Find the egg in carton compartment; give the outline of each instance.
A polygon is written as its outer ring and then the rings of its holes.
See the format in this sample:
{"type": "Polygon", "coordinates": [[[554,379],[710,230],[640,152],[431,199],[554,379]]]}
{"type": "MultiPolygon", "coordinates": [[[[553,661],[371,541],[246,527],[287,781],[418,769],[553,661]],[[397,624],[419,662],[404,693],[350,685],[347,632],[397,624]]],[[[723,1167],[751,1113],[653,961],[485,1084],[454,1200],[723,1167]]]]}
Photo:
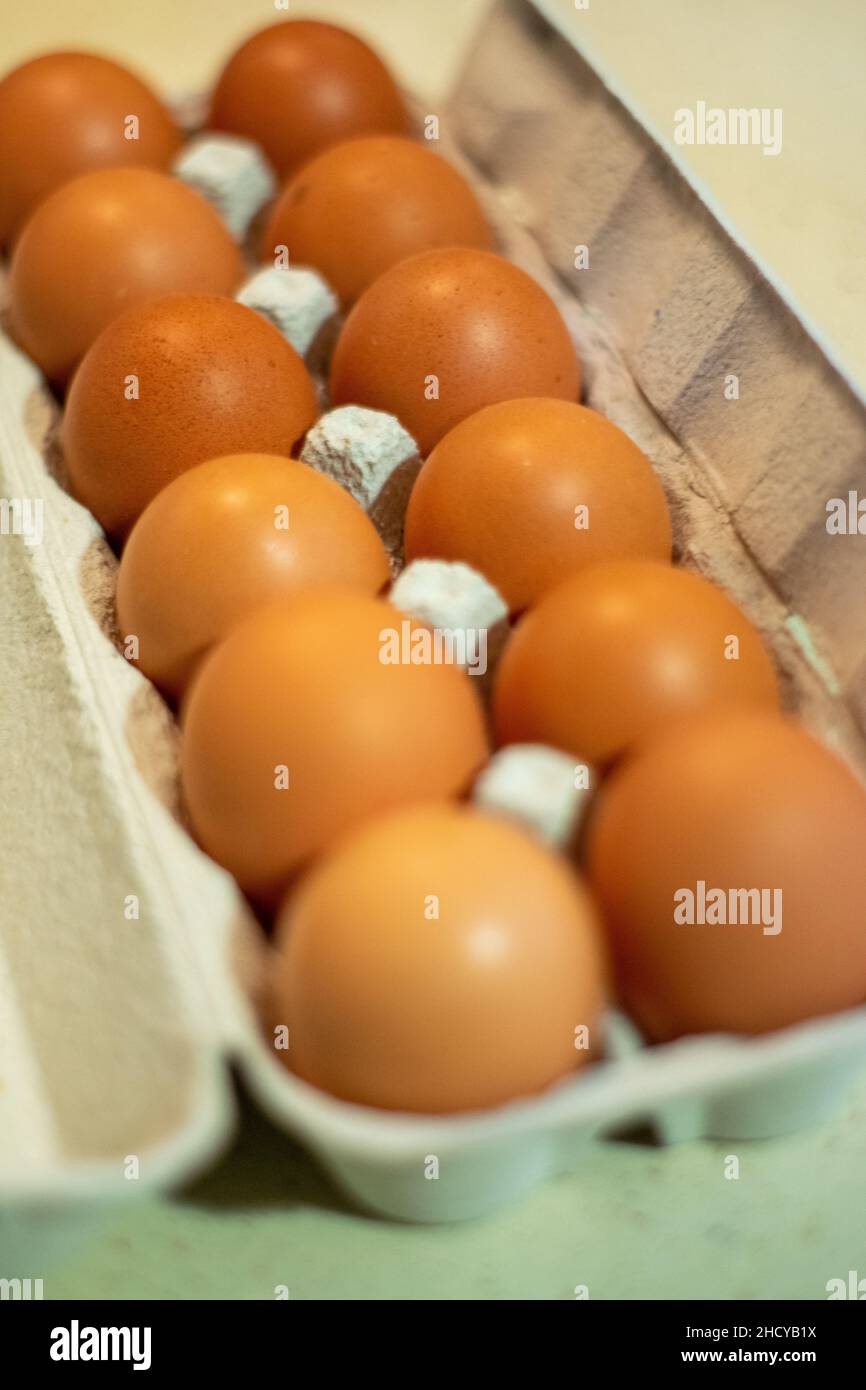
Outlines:
{"type": "MultiPolygon", "coordinates": [[[[275,1122],[312,1151],[345,1192],[366,1209],[408,1221],[451,1221],[490,1211],[577,1163],[588,1143],[648,1123],[664,1143],[699,1138],[760,1139],[817,1122],[839,1105],[866,1062],[866,1008],[756,1038],[704,1036],[646,1048],[627,1017],[607,1015],[605,1059],[544,1093],[488,1112],[440,1117],[375,1112],[319,1093],[278,1064],[261,1024],[270,949],[231,878],[198,850],[182,823],[176,776],[177,728],[161,697],[120,653],[114,629],[114,559],[95,520],[65,492],[52,434],[54,405],[36,369],[4,338],[0,343],[0,465],[3,497],[41,504],[42,540],[14,533],[0,544],[0,637],[6,742],[0,815],[4,842],[0,990],[3,1073],[0,1094],[0,1235],[5,1263],[26,1269],[136,1193],[178,1185],[211,1164],[232,1135],[237,1113],[232,1070],[275,1122]]],[[[676,230],[681,251],[667,286],[684,322],[693,308],[705,362],[723,353],[732,304],[751,293],[750,349],[759,361],[770,345],[835,426],[837,461],[816,484],[819,493],[838,487],[864,434],[862,412],[809,339],[653,146],[572,52],[551,56],[552,39],[539,46],[527,5],[504,4],[493,14],[443,124],[440,148],[467,173],[494,222],[502,252],[541,281],[566,318],[585,369],[585,401],[621,426],[651,458],[664,484],[674,519],[678,559],[723,584],[760,627],[778,662],[789,706],[861,771],[864,751],[849,648],[836,649],[819,607],[792,603],[794,579],[814,578],[815,565],[784,569],[796,547],[768,534],[780,564],[757,546],[747,481],[773,489],[772,469],[747,450],[732,450],[693,356],[671,362],[671,338],[634,339],[615,295],[610,316],[603,313],[606,282],[584,301],[569,286],[518,176],[550,149],[534,72],[532,116],[521,123],[521,88],[504,98],[493,71],[554,72],[551,120],[569,96],[589,123],[568,140],[608,151],[607,221],[598,206],[598,254],[604,258],[606,226],[613,227],[626,280],[636,252],[616,216],[646,225],[639,209],[623,213],[623,192],[643,169],[637,195],[676,230]],[[703,298],[693,290],[688,250],[734,295],[703,298]],[[692,392],[692,408],[677,415],[668,370],[687,373],[675,401],[692,392]]],[[[739,439],[757,427],[762,451],[774,427],[783,453],[785,420],[765,420],[760,399],[738,418],[739,439]]],[[[392,540],[406,488],[386,505],[367,474],[367,504],[392,540]]],[[[545,198],[552,226],[559,215],[554,160],[547,160],[545,198]]],[[[355,419],[362,445],[382,423],[355,419]]],[[[559,194],[571,187],[566,160],[559,194]]]]}

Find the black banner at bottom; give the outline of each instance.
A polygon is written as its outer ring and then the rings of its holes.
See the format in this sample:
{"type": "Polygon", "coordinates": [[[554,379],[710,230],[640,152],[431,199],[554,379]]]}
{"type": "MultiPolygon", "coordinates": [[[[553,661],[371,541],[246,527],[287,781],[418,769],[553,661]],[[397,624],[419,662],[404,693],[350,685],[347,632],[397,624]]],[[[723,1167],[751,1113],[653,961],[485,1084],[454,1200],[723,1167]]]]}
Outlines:
{"type": "MultiPolygon", "coordinates": [[[[376,1343],[370,1323],[372,1309],[366,1303],[361,1341],[349,1336],[352,1315],[341,1302],[323,1315],[333,1331],[325,1343],[316,1335],[322,1314],[307,1303],[274,1300],[267,1302],[0,1302],[0,1335],[5,1365],[23,1373],[97,1376],[100,1370],[159,1377],[187,1368],[229,1376],[257,1377],[270,1368],[288,1375],[291,1365],[303,1376],[310,1353],[330,1364],[337,1346],[354,1346],[359,1362],[368,1364],[376,1343]]],[[[563,1346],[573,1363],[576,1349],[604,1357],[609,1372],[637,1368],[642,1371],[707,1366],[810,1366],[825,1375],[852,1363],[861,1346],[864,1330],[863,1310],[830,1302],[594,1302],[573,1302],[567,1315],[549,1326],[581,1341],[563,1346]]],[[[428,1378],[440,1346],[443,1366],[453,1373],[455,1345],[441,1340],[441,1313],[412,1326],[401,1326],[401,1338],[422,1335],[424,1373],[428,1378]]],[[[474,1327],[468,1344],[490,1350],[489,1338],[474,1327]]],[[[556,1348],[545,1342],[545,1363],[556,1348]]],[[[516,1352],[520,1338],[508,1337],[508,1344],[516,1352]]],[[[392,1329],[384,1332],[393,1352],[392,1329]]],[[[459,1354],[465,1370],[471,1359],[459,1354]]]]}

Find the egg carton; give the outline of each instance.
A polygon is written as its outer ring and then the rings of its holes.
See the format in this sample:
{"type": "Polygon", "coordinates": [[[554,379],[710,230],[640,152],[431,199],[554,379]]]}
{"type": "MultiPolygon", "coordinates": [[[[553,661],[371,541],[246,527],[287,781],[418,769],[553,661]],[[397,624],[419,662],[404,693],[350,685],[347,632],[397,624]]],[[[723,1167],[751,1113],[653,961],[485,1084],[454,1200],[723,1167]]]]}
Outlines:
{"type": "MultiPolygon", "coordinates": [[[[487,1112],[441,1118],[376,1112],[319,1093],[279,1065],[258,1021],[270,948],[231,878],[198,850],[182,822],[176,775],[177,729],[158,693],[119,653],[113,626],[114,559],[95,520],[65,492],[54,439],[56,409],[35,368],[4,338],[0,340],[0,493],[31,525],[0,536],[0,659],[4,758],[0,771],[0,874],[0,1273],[38,1276],[42,1261],[136,1192],[176,1186],[211,1164],[230,1138],[237,1117],[233,1072],[274,1122],[313,1152],[345,1193],[367,1210],[407,1221],[454,1221],[491,1211],[577,1163],[588,1144],[648,1124],[663,1143],[715,1136],[733,1142],[779,1135],[821,1121],[841,1103],[866,1063],[866,1008],[751,1040],[709,1035],[647,1048],[628,1019],[613,1011],[607,1019],[605,1060],[540,1095],[487,1112]]],[[[512,185],[488,181],[457,147],[447,147],[488,207],[502,251],[545,285],[564,313],[586,370],[585,399],[630,433],[655,463],[671,501],[679,559],[725,584],[761,627],[782,672],[787,701],[856,767],[863,767],[863,735],[824,640],[789,604],[743,535],[719,470],[683,431],[669,430],[630,366],[622,335],[564,286],[527,224],[533,212],[512,185]]],[[[497,10],[455,102],[451,126],[467,125],[466,145],[481,144],[487,112],[486,52],[510,45],[520,6],[497,10]]],[[[679,218],[690,194],[665,170],[665,187],[679,218]]],[[[799,343],[816,381],[828,370],[818,353],[799,343]]],[[[719,257],[739,257],[717,230],[719,257]]],[[[707,236],[706,222],[693,210],[695,238],[707,236]]],[[[767,302],[767,334],[782,308],[767,302]]],[[[612,101],[606,117],[615,126],[622,116],[612,101]]],[[[642,132],[631,136],[645,159],[642,132]]]]}

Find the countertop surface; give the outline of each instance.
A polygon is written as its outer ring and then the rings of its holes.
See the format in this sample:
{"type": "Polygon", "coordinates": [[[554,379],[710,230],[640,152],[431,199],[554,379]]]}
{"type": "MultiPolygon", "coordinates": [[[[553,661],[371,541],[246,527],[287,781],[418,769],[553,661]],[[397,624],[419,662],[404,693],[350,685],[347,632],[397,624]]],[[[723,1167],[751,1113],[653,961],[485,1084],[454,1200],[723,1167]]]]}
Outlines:
{"type": "Polygon", "coordinates": [[[541,1187],[517,1205],[475,1222],[431,1228],[374,1220],[347,1207],[308,1157],[245,1104],[238,1137],[222,1162],[198,1182],[173,1197],[136,1200],[107,1221],[101,1234],[45,1277],[45,1298],[274,1299],[277,1285],[287,1286],[291,1300],[571,1300],[582,1285],[591,1299],[827,1299],[826,1284],[855,1270],[866,1278],[866,1078],[849,1104],[830,1124],[783,1139],[756,1143],[694,1143],[662,1149],[648,1142],[607,1141],[589,1147],[579,1169],[541,1187]],[[739,1159],[739,1178],[729,1178],[731,1154],[739,1159]]]}

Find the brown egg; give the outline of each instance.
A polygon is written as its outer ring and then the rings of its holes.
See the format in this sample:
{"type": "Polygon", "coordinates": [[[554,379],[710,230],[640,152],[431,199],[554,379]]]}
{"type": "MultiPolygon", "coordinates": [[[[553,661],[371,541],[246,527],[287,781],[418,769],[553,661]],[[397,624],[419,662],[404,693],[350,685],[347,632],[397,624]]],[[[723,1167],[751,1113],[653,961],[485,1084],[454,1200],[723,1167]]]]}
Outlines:
{"type": "Polygon", "coordinates": [[[99,333],[123,311],[173,291],[231,294],[243,278],[244,266],[240,252],[217,213],[202,196],[171,176],[147,169],[99,170],[68,182],[43,201],[26,224],[16,244],[10,271],[10,324],[14,338],[51,379],[63,381],[99,333]]]}
{"type": "Polygon", "coordinates": [[[110,324],[87,351],[71,383],[60,436],[72,491],[112,536],[123,536],[150,500],[171,480],[202,461],[232,453],[256,452],[286,455],[317,417],[316,389],[299,356],[272,324],[250,309],[227,298],[202,295],[171,295],[131,310],[110,324]]]}
{"type": "Polygon", "coordinates": [[[553,588],[524,616],[508,641],[497,672],[494,695],[494,721],[497,743],[546,742],[600,766],[609,763],[637,742],[703,707],[741,705],[778,706],[775,669],[755,627],[722,591],[696,574],[657,563],[633,561],[594,565],[553,588]]]}
{"type": "Polygon", "coordinates": [[[454,665],[386,663],[385,636],[410,620],[382,600],[336,590],[306,594],[275,608],[263,609],[243,622],[204,660],[187,694],[183,716],[182,785],[194,829],[205,851],[235,874],[243,888],[265,903],[273,903],[298,867],[341,834],[378,812],[413,802],[460,793],[487,757],[487,741],[481,709],[470,678],[454,665]]]}
{"type": "Polygon", "coordinates": [[[564,577],[600,560],[629,559],[670,560],[671,527],[663,491],[647,458],[625,434],[599,414],[574,403],[553,399],[516,399],[488,407],[466,419],[443,438],[426,461],[415,483],[406,515],[405,540],[407,560],[428,557],[465,562],[484,574],[506,599],[513,613],[524,609],[564,577]]]}
{"type": "MultiPolygon", "coordinates": [[[[9,243],[40,200],[68,180],[96,169],[121,166],[167,168],[181,144],[181,135],[167,109],[137,77],[116,63],[87,53],[60,52],[43,55],[18,67],[0,82],[0,246],[9,243]]],[[[63,238],[57,250],[59,264],[70,251],[69,239],[63,238]]]]}
{"type": "Polygon", "coordinates": [[[131,531],[119,567],[116,608],[122,637],[137,636],[139,669],[169,693],[178,696],[205,652],[257,608],[319,586],[344,585],[372,595],[382,589],[390,575],[387,553],[372,523],[352,497],[336,483],[299,461],[249,453],[210,460],[178,476],[149,503],[131,531]]]}
{"type": "Polygon", "coordinates": [[[423,455],[464,418],[488,405],[517,397],[550,396],[574,402],[580,390],[580,366],[566,327],[553,301],[529,275],[499,256],[478,250],[452,248],[421,253],[392,267],[363,294],[349,315],[336,345],[331,374],[331,394],[334,404],[358,404],[393,413],[416,439],[423,455]]]}
{"type": "Polygon", "coordinates": [[[588,839],[588,870],[603,909],[623,1002],[650,1038],[661,1041],[696,1032],[761,1033],[866,1002],[866,793],[845,765],[793,722],[768,712],[743,710],[704,714],[647,745],[603,787],[588,839]]]}
{"type": "Polygon", "coordinates": [[[262,259],[273,259],[283,245],[288,248],[290,262],[316,267],[345,304],[353,302],[380,274],[408,256],[437,247],[462,246],[491,249],[494,238],[473,191],[454,167],[423,144],[399,137],[375,136],[346,142],[325,151],[300,169],[284,190],[272,211],[262,242],[262,259]]]}
{"type": "Polygon", "coordinates": [[[290,1050],[277,1054],[303,1079],[346,1100],[387,1109],[442,1113],[488,1107],[540,1091],[590,1059],[591,1051],[576,1046],[578,1036],[597,1043],[603,997],[603,967],[595,910],[580,883],[559,857],[508,823],[463,807],[429,805],[401,810],[367,823],[320,861],[287,904],[280,919],[274,985],[279,1020],[289,1026],[290,1050]]]}
{"type": "Polygon", "coordinates": [[[257,141],[280,174],[290,174],[302,163],[329,146],[358,135],[379,132],[402,134],[408,129],[408,117],[400,94],[385,65],[363,41],[344,29],[313,21],[288,19],[257,32],[234,53],[221,74],[214,94],[209,124],[213,129],[224,130],[257,141]]]}

